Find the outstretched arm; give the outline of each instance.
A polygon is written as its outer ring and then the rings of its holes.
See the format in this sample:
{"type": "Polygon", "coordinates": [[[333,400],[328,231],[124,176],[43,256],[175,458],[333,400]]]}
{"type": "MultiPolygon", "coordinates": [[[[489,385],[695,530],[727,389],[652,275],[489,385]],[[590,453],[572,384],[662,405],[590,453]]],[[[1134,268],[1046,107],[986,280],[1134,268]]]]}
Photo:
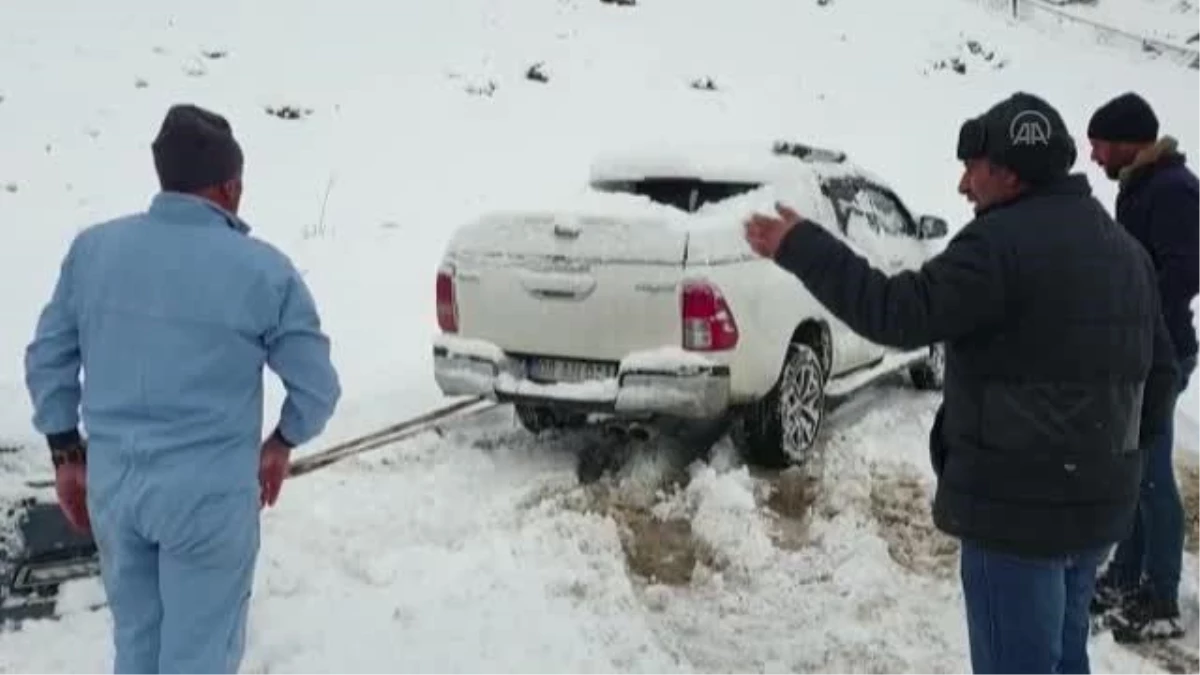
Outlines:
{"type": "Polygon", "coordinates": [[[287,446],[303,445],[321,433],[334,411],[341,394],[339,379],[331,360],[329,339],[322,331],[319,315],[312,295],[297,271],[292,268],[284,291],[279,321],[276,327],[265,336],[265,344],[268,350],[268,366],[282,379],[286,392],[276,433],[287,446]]]}
{"type": "Polygon", "coordinates": [[[878,270],[823,228],[812,222],[801,221],[784,237],[775,255],[776,262],[799,278],[819,302],[856,332],[874,342],[899,348],[912,349],[964,335],[1001,317],[1006,306],[999,259],[976,223],[969,224],[941,254],[931,259],[919,271],[905,271],[890,277],[878,270]]]}

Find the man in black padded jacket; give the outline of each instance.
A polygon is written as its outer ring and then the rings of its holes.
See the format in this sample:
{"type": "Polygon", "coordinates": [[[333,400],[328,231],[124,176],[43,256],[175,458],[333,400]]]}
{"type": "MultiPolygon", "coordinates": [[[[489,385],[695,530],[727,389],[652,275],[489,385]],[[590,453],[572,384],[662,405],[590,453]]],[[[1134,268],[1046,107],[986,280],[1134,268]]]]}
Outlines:
{"type": "Polygon", "coordinates": [[[957,154],[966,166],[958,190],[975,204],[976,217],[954,236],[945,251],[917,270],[890,276],[874,268],[826,230],[780,204],[777,216],[755,214],[745,224],[749,246],[797,276],[820,302],[856,332],[877,343],[908,349],[946,343],[945,395],[930,436],[931,455],[938,480],[933,512],[937,527],[962,541],[961,573],[974,672],[1088,672],[1089,607],[1097,568],[1113,545],[1130,532],[1140,483],[1142,430],[1158,428],[1170,411],[1176,380],[1175,356],[1161,314],[1154,267],[1144,249],[1104,211],[1084,175],[1068,173],[1076,158],[1075,145],[1058,111],[1036,96],[1018,92],[961,126],[957,154]]]}

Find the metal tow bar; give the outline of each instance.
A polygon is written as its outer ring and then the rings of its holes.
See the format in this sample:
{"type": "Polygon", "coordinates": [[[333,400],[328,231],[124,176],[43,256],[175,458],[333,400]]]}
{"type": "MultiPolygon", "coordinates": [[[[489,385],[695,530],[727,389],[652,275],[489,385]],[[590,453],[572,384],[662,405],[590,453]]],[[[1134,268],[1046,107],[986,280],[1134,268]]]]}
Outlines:
{"type": "MultiPolygon", "coordinates": [[[[0,631],[6,623],[53,617],[61,583],[99,575],[98,551],[91,536],[76,532],[69,527],[56,501],[40,501],[28,498],[10,508],[3,518],[13,526],[0,531],[0,631]]],[[[497,408],[500,404],[483,397],[472,397],[434,409],[423,414],[295,459],[290,463],[288,478],[306,475],[353,456],[416,436],[445,421],[464,418],[497,408]]],[[[26,485],[33,488],[53,488],[53,478],[26,481],[26,485]]]]}

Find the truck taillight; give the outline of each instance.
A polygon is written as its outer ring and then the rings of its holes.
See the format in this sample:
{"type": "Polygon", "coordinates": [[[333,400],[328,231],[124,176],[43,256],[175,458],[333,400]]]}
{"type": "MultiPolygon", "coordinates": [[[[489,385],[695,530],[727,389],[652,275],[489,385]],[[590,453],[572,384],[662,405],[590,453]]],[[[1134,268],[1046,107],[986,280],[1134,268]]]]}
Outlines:
{"type": "Polygon", "coordinates": [[[684,284],[681,294],[682,336],[682,348],[691,351],[720,351],[732,349],[737,345],[739,338],[739,331],[731,310],[720,291],[715,285],[705,281],[692,281],[684,284]]]}
{"type": "Polygon", "coordinates": [[[444,268],[438,271],[436,283],[436,309],[439,328],[445,333],[458,333],[458,313],[455,294],[454,277],[454,272],[452,268],[444,268]]]}

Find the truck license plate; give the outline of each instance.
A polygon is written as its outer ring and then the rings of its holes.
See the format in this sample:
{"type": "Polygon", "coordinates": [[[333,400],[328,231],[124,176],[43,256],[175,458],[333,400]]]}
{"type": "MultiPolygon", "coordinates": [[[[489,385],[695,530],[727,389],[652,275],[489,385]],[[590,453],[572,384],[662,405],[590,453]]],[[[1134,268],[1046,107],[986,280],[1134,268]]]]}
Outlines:
{"type": "Polygon", "coordinates": [[[602,362],[594,362],[547,358],[532,358],[527,363],[527,376],[533,380],[547,382],[579,382],[593,380],[602,380],[616,376],[616,365],[602,362]]]}

